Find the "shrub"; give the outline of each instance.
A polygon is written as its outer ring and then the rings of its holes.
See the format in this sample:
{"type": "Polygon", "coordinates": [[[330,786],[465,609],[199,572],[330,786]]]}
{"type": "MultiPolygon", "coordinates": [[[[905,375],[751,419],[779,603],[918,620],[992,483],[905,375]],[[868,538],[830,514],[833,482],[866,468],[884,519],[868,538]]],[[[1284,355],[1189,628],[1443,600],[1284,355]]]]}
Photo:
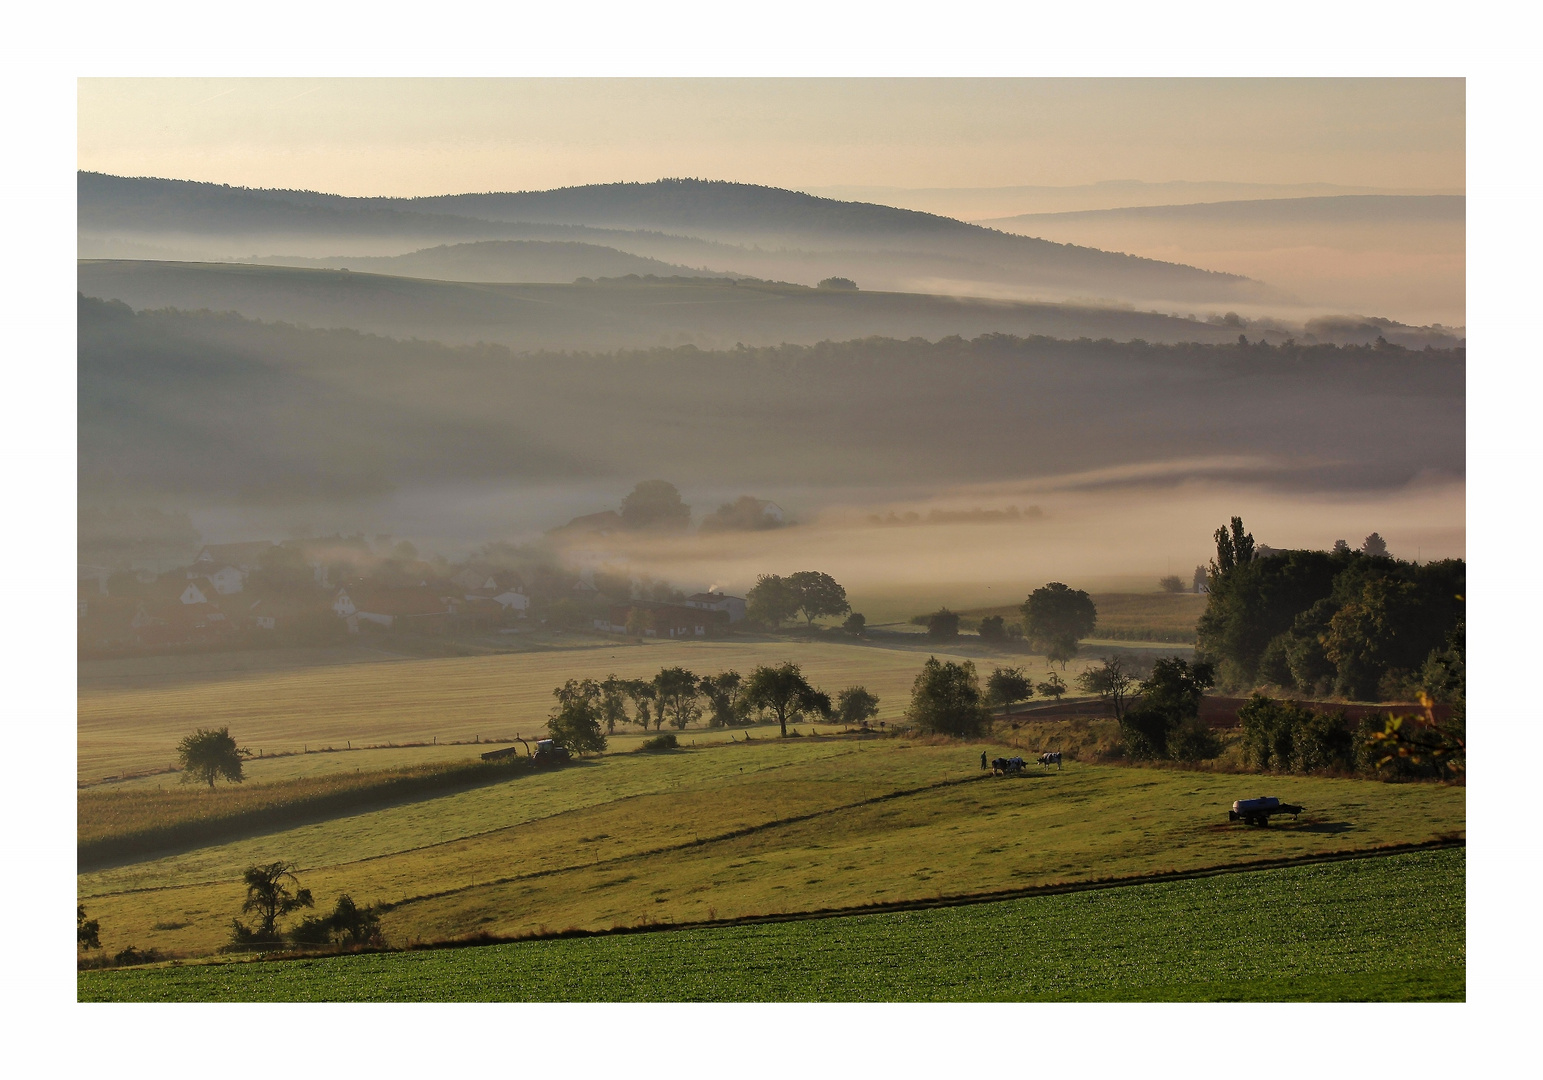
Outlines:
{"type": "Polygon", "coordinates": [[[1238,713],[1242,729],[1242,756],[1245,766],[1262,771],[1269,769],[1306,773],[1323,770],[1353,771],[1357,766],[1357,740],[1348,729],[1344,713],[1328,714],[1308,709],[1293,701],[1279,701],[1257,693],[1238,713]]]}
{"type": "Polygon", "coordinates": [[[951,611],[945,607],[927,617],[927,637],[936,640],[953,640],[959,636],[960,616],[956,613],[951,611]]]}
{"type": "Polygon", "coordinates": [[[639,751],[650,752],[673,750],[678,748],[678,737],[674,732],[661,733],[653,738],[645,740],[639,747],[639,751]]]}

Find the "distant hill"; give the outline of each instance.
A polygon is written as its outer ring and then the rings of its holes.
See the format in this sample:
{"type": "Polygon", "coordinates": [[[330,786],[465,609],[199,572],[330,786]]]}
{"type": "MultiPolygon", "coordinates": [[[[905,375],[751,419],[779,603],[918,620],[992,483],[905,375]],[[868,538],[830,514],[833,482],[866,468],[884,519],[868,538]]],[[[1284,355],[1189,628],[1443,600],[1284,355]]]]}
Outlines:
{"type": "Polygon", "coordinates": [[[600,245],[568,241],[509,240],[443,245],[398,256],[310,258],[278,256],[255,258],[249,261],[270,265],[344,269],[407,277],[472,282],[529,282],[566,283],[582,277],[622,277],[629,274],[664,276],[722,276],[718,272],[702,270],[635,255],[600,245]]]}
{"type": "Polygon", "coordinates": [[[504,284],[439,281],[328,270],[257,265],[83,260],[78,267],[78,288],[88,296],[121,300],[134,308],[233,311],[252,318],[323,328],[350,328],[402,338],[413,337],[456,343],[486,341],[524,350],[573,348],[595,350],[687,344],[708,348],[814,342],[872,336],[937,338],[995,333],[1159,341],[1234,341],[1238,328],[1134,311],[868,291],[826,290],[760,281],[660,278],[575,284],[504,284]]]}
{"type": "Polygon", "coordinates": [[[1466,321],[1466,198],[1460,195],[1401,195],[1367,194],[1132,207],[1068,213],[1020,215],[986,222],[1005,230],[1084,245],[1110,245],[1156,258],[1238,270],[1270,282],[1298,298],[1300,309],[1370,311],[1407,322],[1461,325],[1466,321]]]}
{"type": "MultiPolygon", "coordinates": [[[[707,264],[714,270],[810,283],[832,275],[851,277],[866,287],[918,291],[918,282],[949,283],[935,291],[975,292],[1010,286],[1047,299],[1087,298],[1225,303],[1270,296],[1268,288],[1241,276],[1001,232],[941,216],[867,203],[842,202],[769,187],[713,181],[667,180],[644,184],[593,185],[549,191],[452,195],[415,199],[349,198],[312,192],[246,189],[172,180],[116,177],[84,172],[78,176],[78,223],[83,242],[134,242],[197,252],[200,259],[282,252],[308,258],[350,255],[395,255],[431,244],[496,239],[559,239],[530,232],[535,227],[575,227],[680,236],[730,246],[707,264]]],[[[610,245],[640,256],[671,260],[671,256],[619,242],[610,245]]]]}
{"type": "Polygon", "coordinates": [[[656,349],[605,356],[569,352],[522,355],[498,346],[457,347],[253,322],[235,315],[133,312],[122,305],[81,297],[78,323],[79,469],[84,494],[146,493],[263,503],[371,496],[418,485],[455,497],[454,484],[504,480],[538,483],[660,476],[679,483],[750,490],[793,483],[830,487],[970,483],[1085,473],[1089,486],[1110,481],[1102,469],[1163,467],[1154,484],[1223,475],[1264,486],[1334,490],[1398,487],[1419,476],[1461,476],[1465,466],[1464,359],[1458,352],[1216,345],[1169,346],[988,336],[936,342],[877,339],[758,349],[656,349]]]}

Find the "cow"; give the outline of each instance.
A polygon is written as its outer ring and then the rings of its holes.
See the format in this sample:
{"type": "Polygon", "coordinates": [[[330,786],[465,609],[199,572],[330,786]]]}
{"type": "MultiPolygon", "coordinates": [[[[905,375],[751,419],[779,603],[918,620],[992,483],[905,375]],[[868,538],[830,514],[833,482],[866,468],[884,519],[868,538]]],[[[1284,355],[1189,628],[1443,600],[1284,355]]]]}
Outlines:
{"type": "Polygon", "coordinates": [[[1025,769],[1025,762],[1022,757],[1004,758],[992,759],[991,765],[993,774],[1010,775],[1017,773],[1022,773],[1025,769]]]}
{"type": "Polygon", "coordinates": [[[1058,751],[1055,752],[1045,752],[1040,755],[1037,762],[1045,767],[1053,764],[1060,770],[1062,762],[1062,753],[1058,751]]]}
{"type": "Polygon", "coordinates": [[[1005,774],[1007,770],[1008,762],[1006,758],[999,757],[991,760],[991,769],[994,774],[1005,774]]]}

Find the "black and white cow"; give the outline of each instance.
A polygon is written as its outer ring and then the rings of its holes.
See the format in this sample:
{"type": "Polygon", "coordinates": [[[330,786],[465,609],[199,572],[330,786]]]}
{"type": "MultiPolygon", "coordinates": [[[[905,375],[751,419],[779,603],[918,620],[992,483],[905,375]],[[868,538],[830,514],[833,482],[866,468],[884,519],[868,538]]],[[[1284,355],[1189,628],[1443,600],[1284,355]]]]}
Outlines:
{"type": "Polygon", "coordinates": [[[1042,753],[1038,759],[1039,764],[1046,766],[1053,764],[1059,769],[1062,763],[1062,753],[1058,751],[1042,753]]]}

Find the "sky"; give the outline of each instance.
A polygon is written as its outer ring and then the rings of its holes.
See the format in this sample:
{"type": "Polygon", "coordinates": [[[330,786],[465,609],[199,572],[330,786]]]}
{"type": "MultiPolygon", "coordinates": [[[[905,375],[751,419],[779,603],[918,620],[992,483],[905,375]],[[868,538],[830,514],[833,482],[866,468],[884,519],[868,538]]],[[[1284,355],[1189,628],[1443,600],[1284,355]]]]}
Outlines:
{"type": "Polygon", "coordinates": [[[331,79],[89,78],[78,80],[78,167],[85,170],[358,195],[406,196],[693,176],[802,189],[832,185],[959,187],[1083,184],[1115,179],[1337,184],[1369,187],[1465,190],[1465,82],[1461,79],[331,79]]]}

